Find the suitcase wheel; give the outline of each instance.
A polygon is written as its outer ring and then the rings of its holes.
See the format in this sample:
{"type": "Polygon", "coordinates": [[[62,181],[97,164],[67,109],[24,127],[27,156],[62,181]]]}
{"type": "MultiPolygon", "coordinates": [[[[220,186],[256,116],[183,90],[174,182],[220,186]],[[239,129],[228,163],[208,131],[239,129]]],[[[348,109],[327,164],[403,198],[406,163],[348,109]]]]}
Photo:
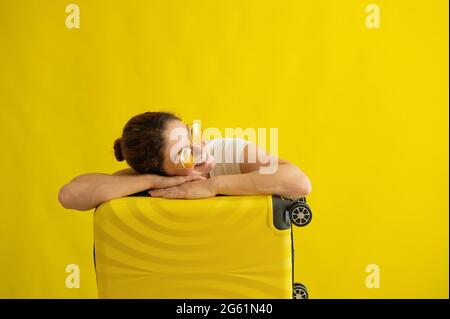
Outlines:
{"type": "Polygon", "coordinates": [[[293,299],[308,299],[308,293],[306,288],[303,284],[299,283],[294,283],[293,288],[293,299]]]}
{"type": "Polygon", "coordinates": [[[292,223],[297,226],[302,227],[306,226],[307,225],[311,222],[312,216],[312,212],[309,206],[305,203],[301,202],[298,202],[289,207],[289,212],[292,223]]]}

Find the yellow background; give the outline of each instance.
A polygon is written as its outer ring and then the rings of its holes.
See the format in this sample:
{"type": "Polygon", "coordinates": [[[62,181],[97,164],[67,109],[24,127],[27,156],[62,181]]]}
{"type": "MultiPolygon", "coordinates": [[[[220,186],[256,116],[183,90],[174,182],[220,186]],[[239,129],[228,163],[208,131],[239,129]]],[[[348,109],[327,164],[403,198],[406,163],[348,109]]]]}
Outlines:
{"type": "Polygon", "coordinates": [[[61,185],[77,175],[89,172],[111,173],[124,167],[124,163],[115,162],[112,145],[127,120],[133,115],[150,110],[174,111],[188,121],[201,118],[205,127],[279,127],[279,155],[299,165],[311,178],[314,188],[309,200],[314,212],[313,222],[305,229],[296,230],[296,279],[307,284],[311,298],[448,298],[448,1],[432,1],[239,1],[105,1],[77,0],[81,11],[81,29],[68,29],[65,24],[67,1],[43,0],[28,1],[0,0],[0,131],[1,135],[0,242],[0,297],[21,298],[96,297],[95,280],[92,262],[92,212],[65,211],[57,202],[57,193],[61,185]],[[79,264],[81,271],[81,289],[65,288],[65,266],[72,263],[79,264]],[[365,8],[368,3],[377,3],[381,10],[381,29],[367,29],[365,8]],[[372,263],[380,265],[380,289],[367,289],[365,267],[372,263]]]}

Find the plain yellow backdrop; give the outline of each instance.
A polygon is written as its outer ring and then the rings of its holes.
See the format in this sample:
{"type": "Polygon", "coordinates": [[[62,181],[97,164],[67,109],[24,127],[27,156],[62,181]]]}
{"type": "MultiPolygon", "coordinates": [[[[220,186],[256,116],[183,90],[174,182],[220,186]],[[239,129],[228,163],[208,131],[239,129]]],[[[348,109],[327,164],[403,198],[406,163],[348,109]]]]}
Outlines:
{"type": "Polygon", "coordinates": [[[142,112],[156,110],[173,111],[188,121],[201,118],[203,126],[279,128],[279,155],[299,165],[311,178],[314,187],[309,199],[315,218],[307,228],[295,231],[296,259],[295,278],[307,284],[311,298],[448,298],[448,2],[444,0],[426,1],[302,1],[298,0],[138,1],[76,0],[81,14],[81,29],[69,29],[65,26],[67,1],[43,0],[0,0],[0,131],[1,135],[0,234],[0,297],[19,298],[96,298],[96,287],[92,259],[92,212],[80,212],[62,209],[57,200],[58,189],[75,176],[89,172],[111,173],[126,166],[114,160],[113,143],[130,117],[142,112]],[[65,288],[66,264],[79,264],[81,278],[79,290],[65,288]],[[375,2],[381,9],[380,29],[367,29],[365,7],[375,2]],[[370,263],[380,266],[380,289],[368,289],[365,284],[366,268],[370,263]]]}

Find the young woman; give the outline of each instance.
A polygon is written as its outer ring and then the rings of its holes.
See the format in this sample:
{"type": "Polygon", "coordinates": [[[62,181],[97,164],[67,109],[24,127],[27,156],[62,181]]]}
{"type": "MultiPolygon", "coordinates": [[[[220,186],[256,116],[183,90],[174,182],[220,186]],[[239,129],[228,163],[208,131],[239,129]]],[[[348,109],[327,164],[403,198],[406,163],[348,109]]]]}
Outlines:
{"type": "Polygon", "coordinates": [[[311,184],[307,176],[297,167],[288,161],[271,156],[253,143],[237,138],[219,138],[208,142],[201,140],[197,143],[193,142],[194,137],[186,125],[174,114],[159,112],[146,112],[130,119],[123,130],[122,137],[116,140],[114,144],[115,156],[118,161],[126,161],[130,167],[111,174],[91,173],[78,176],[60,189],[58,198],[63,207],[83,211],[93,209],[101,203],[112,199],[146,191],[153,197],[176,198],[205,198],[219,195],[247,195],[272,194],[287,197],[300,197],[308,195],[311,190],[311,184]],[[276,162],[276,168],[264,173],[263,172],[276,162]]]}

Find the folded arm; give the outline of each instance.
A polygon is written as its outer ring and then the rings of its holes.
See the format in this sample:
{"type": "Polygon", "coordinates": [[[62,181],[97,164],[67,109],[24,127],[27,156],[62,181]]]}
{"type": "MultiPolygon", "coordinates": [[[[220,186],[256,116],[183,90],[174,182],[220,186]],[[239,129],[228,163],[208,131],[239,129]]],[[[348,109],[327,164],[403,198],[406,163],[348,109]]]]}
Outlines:
{"type": "Polygon", "coordinates": [[[150,191],[150,195],[168,198],[201,198],[214,196],[218,194],[227,195],[268,195],[272,194],[290,198],[307,196],[311,191],[311,184],[309,178],[296,166],[288,161],[271,156],[261,149],[257,147],[249,147],[250,144],[244,148],[244,161],[240,165],[241,174],[215,176],[207,180],[194,181],[170,188],[150,191]]]}
{"type": "Polygon", "coordinates": [[[214,187],[217,194],[230,195],[249,195],[270,194],[277,195],[289,198],[302,197],[308,195],[311,190],[311,185],[307,176],[296,166],[286,161],[279,160],[277,171],[272,174],[262,174],[259,170],[248,171],[238,175],[225,175],[213,177],[214,187]]]}
{"type": "Polygon", "coordinates": [[[189,176],[166,177],[149,174],[141,174],[137,173],[131,169],[124,169],[113,174],[91,173],[81,175],[76,177],[66,184],[62,186],[58,194],[58,200],[64,208],[85,211],[93,209],[103,202],[116,198],[122,197],[150,189],[164,188],[178,185],[196,179],[189,176]]]}

